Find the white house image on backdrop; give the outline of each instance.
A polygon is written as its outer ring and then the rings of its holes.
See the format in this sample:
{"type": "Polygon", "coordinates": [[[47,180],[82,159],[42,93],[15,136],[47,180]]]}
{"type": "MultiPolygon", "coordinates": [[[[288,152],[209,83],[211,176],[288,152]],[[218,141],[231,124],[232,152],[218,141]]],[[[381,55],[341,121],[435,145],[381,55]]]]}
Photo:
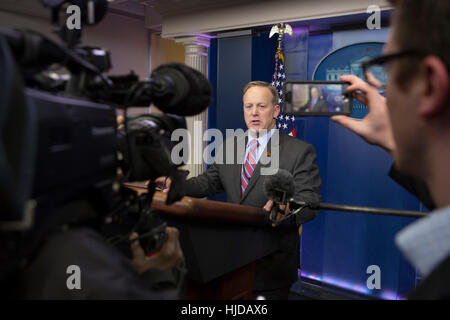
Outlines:
{"type": "MultiPolygon", "coordinates": [[[[361,78],[363,77],[362,70],[362,66],[361,68],[362,63],[372,58],[369,56],[365,56],[352,61],[345,67],[332,67],[326,69],[326,81],[339,81],[339,76],[346,74],[352,74],[357,76],[361,78]]],[[[383,67],[375,67],[370,70],[377,79],[381,79],[385,77],[385,73],[383,67]]]]}

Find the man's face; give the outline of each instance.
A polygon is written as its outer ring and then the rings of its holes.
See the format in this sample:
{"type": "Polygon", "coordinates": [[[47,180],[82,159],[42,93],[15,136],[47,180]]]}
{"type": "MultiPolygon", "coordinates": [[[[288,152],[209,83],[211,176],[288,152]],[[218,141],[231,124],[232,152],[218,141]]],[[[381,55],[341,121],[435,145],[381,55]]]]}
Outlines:
{"type": "MultiPolygon", "coordinates": [[[[386,90],[386,100],[392,127],[393,134],[396,145],[396,150],[393,155],[397,167],[405,173],[421,175],[420,174],[422,164],[421,157],[425,150],[424,138],[421,121],[417,111],[420,103],[420,91],[421,82],[412,79],[406,89],[402,90],[397,83],[397,77],[399,64],[399,60],[394,60],[389,62],[387,70],[388,74],[388,80],[386,90]]],[[[394,35],[395,31],[393,27],[391,35],[384,49],[384,54],[395,53],[401,51],[395,41],[394,35]]]]}
{"type": "Polygon", "coordinates": [[[311,95],[313,99],[317,98],[319,94],[318,91],[318,89],[314,87],[314,88],[311,89],[311,95]]]}
{"type": "Polygon", "coordinates": [[[275,119],[278,115],[280,111],[279,105],[274,105],[272,102],[272,95],[270,90],[265,87],[255,86],[249,88],[244,95],[243,99],[244,109],[244,118],[248,129],[252,132],[257,133],[263,129],[269,130],[273,128],[275,124],[275,119]]]}

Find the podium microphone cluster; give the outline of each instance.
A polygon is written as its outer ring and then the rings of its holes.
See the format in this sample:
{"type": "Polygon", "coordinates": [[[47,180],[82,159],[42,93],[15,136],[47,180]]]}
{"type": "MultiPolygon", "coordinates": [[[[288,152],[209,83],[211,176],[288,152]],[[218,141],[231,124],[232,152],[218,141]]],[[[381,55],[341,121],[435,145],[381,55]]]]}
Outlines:
{"type": "Polygon", "coordinates": [[[269,176],[265,179],[264,184],[264,191],[267,197],[274,202],[271,211],[271,219],[275,220],[277,214],[280,210],[280,205],[286,205],[294,195],[295,186],[294,185],[294,180],[292,174],[286,170],[280,168],[277,173],[269,176]]]}

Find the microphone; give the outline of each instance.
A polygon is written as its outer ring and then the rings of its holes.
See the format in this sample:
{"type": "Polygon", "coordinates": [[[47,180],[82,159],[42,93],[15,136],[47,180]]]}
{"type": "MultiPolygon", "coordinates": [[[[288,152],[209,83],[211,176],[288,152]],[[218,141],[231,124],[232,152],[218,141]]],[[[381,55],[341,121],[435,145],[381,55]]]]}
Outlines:
{"type": "Polygon", "coordinates": [[[280,205],[287,205],[288,201],[293,197],[294,193],[294,179],[291,173],[286,170],[282,169],[278,169],[278,171],[276,174],[268,176],[265,180],[263,185],[265,194],[268,198],[274,202],[271,213],[272,220],[275,220],[280,205]]]}
{"type": "Polygon", "coordinates": [[[160,66],[153,71],[151,75],[152,91],[152,101],[161,111],[182,116],[191,116],[199,114],[203,111],[210,105],[212,98],[212,86],[206,77],[200,72],[184,64],[178,63],[168,63],[160,66]]]}

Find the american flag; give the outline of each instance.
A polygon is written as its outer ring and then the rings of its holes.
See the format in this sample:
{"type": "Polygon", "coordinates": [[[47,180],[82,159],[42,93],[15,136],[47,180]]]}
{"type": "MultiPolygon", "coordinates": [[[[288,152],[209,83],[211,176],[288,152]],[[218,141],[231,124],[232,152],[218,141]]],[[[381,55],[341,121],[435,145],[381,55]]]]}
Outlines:
{"type": "MultiPolygon", "coordinates": [[[[284,64],[284,57],[282,52],[279,47],[275,56],[275,69],[272,80],[272,85],[277,89],[279,98],[278,102],[281,109],[283,98],[283,91],[282,93],[283,84],[286,79],[284,64]]],[[[292,116],[284,115],[281,111],[276,120],[276,127],[284,133],[296,137],[295,118],[296,117],[292,116]]]]}

